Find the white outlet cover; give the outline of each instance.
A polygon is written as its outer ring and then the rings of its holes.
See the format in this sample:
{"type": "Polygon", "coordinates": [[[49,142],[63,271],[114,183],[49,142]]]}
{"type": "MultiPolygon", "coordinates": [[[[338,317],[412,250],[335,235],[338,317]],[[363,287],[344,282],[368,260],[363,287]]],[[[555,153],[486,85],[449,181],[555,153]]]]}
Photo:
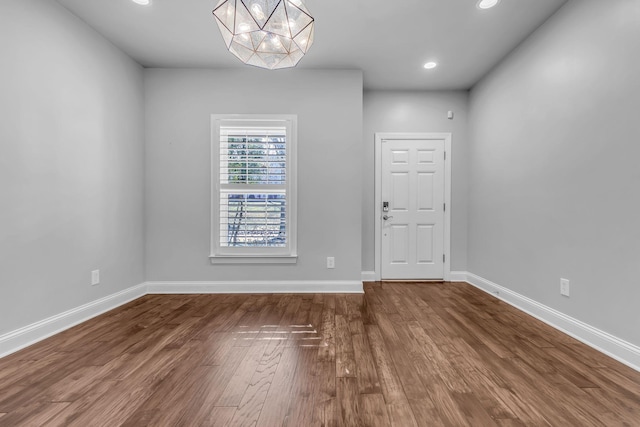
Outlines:
{"type": "Polygon", "coordinates": [[[567,279],[561,279],[560,282],[560,291],[561,295],[568,297],[570,296],[570,281],[567,279]]]}
{"type": "Polygon", "coordinates": [[[91,272],[91,282],[92,286],[98,285],[100,282],[100,272],[99,270],[95,270],[91,272]]]}

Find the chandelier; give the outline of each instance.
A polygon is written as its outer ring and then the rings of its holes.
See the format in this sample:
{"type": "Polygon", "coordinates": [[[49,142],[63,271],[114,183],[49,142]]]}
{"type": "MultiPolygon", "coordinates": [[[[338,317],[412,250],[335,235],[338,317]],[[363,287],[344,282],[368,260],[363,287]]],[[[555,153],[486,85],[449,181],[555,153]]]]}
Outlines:
{"type": "Polygon", "coordinates": [[[294,67],[306,53],[313,43],[314,31],[314,20],[302,0],[220,0],[213,12],[227,48],[233,54],[246,64],[268,69],[276,69],[294,67]]]}

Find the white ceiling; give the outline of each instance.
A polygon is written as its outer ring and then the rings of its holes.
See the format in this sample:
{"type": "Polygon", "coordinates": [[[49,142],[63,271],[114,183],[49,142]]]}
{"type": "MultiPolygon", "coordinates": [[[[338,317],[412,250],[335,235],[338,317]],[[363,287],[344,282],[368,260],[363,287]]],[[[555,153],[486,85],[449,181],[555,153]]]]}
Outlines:
{"type": "MultiPolygon", "coordinates": [[[[316,20],[315,43],[297,66],[304,69],[363,69],[365,89],[445,90],[470,88],[506,55],[564,4],[567,0],[503,0],[493,9],[481,10],[476,7],[477,0],[305,0],[306,4],[316,20]],[[436,70],[426,71],[421,66],[430,59],[440,63],[436,70]]],[[[153,0],[152,6],[140,6],[129,0],[57,0],[145,67],[184,67],[217,68],[247,67],[226,50],[212,13],[218,0],[153,0]]]]}

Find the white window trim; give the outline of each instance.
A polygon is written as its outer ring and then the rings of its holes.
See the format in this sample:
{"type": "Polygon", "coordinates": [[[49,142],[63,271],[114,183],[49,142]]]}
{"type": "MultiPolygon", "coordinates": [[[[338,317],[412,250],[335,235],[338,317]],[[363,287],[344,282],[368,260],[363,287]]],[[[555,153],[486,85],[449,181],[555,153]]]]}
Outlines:
{"type": "Polygon", "coordinates": [[[210,260],[212,264],[293,264],[297,262],[297,115],[271,114],[211,114],[211,211],[210,260]],[[220,246],[219,232],[220,222],[219,208],[220,192],[219,170],[220,166],[220,150],[219,146],[220,134],[220,129],[223,123],[227,124],[234,121],[238,121],[239,126],[258,123],[277,122],[284,122],[287,129],[287,179],[286,183],[287,203],[287,246],[283,248],[234,248],[226,253],[220,246]]]}

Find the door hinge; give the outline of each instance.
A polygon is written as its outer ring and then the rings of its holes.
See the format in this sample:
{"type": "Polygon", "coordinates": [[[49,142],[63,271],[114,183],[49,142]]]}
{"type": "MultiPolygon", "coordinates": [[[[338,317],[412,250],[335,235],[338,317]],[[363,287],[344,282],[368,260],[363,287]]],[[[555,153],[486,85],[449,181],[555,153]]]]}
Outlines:
{"type": "Polygon", "coordinates": [[[443,254],[443,262],[444,264],[446,257],[445,259],[445,254],[443,254]]]}
{"type": "Polygon", "coordinates": [[[444,160],[446,160],[447,156],[446,150],[444,153],[444,160]]]}
{"type": "Polygon", "coordinates": [[[443,204],[443,209],[446,213],[446,204],[447,203],[443,204]]]}

